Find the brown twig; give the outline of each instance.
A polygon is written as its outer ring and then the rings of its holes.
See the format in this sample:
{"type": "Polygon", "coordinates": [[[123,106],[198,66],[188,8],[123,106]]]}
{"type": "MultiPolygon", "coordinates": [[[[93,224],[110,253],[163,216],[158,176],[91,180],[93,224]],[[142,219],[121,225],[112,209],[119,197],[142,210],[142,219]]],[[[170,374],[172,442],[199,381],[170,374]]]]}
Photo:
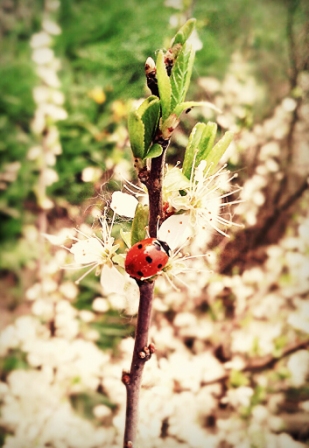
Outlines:
{"type": "Polygon", "coordinates": [[[149,200],[149,235],[155,238],[157,235],[158,224],[162,218],[162,182],[163,172],[165,160],[165,154],[169,141],[168,141],[163,151],[162,155],[156,158],[152,159],[152,163],[149,177],[146,184],[148,190],[149,200]]]}
{"type": "MultiPolygon", "coordinates": [[[[124,445],[125,448],[133,448],[135,444],[138,420],[139,397],[141,385],[143,369],[146,362],[154,351],[154,346],[148,343],[148,336],[151,320],[152,305],[153,299],[154,281],[137,281],[140,293],[140,297],[134,347],[130,372],[123,372],[122,380],[125,385],[127,393],[126,418],[125,422],[124,445]]],[[[167,141],[162,154],[162,155],[156,158],[152,159],[151,169],[146,175],[143,169],[143,176],[144,182],[148,189],[150,213],[149,214],[149,233],[151,237],[156,237],[158,223],[162,217],[162,180],[165,157],[165,151],[168,145],[167,141]]]]}
{"type": "Polygon", "coordinates": [[[149,282],[139,281],[140,298],[134,348],[130,372],[129,373],[123,372],[122,380],[126,387],[127,394],[126,415],[126,419],[124,439],[124,448],[133,447],[136,439],[138,418],[139,396],[142,379],[143,370],[145,363],[150,357],[152,351],[148,346],[148,333],[150,325],[154,284],[154,282],[149,282]]]}
{"type": "MultiPolygon", "coordinates": [[[[267,355],[249,360],[248,359],[247,363],[239,370],[245,372],[247,371],[252,372],[260,372],[271,368],[278,362],[282,359],[292,354],[299,350],[308,348],[309,344],[309,340],[304,340],[300,341],[298,340],[291,343],[284,348],[280,356],[267,355]]],[[[230,377],[230,373],[231,372],[227,371],[213,380],[203,382],[203,386],[213,384],[219,382],[225,381],[230,377]]]]}

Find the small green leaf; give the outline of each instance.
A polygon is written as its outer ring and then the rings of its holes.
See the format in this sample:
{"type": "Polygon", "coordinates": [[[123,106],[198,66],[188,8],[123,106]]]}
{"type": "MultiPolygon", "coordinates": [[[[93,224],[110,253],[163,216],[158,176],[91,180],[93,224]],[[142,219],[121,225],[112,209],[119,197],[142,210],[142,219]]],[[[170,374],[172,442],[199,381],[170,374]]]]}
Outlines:
{"type": "Polygon", "coordinates": [[[160,115],[160,101],[158,97],[154,96],[147,98],[153,98],[148,103],[148,105],[143,112],[141,116],[143,122],[145,127],[144,146],[145,149],[144,156],[145,157],[150,146],[153,140],[158,126],[160,115]]]}
{"type": "Polygon", "coordinates": [[[192,130],[190,135],[188,144],[186,149],[184,158],[182,171],[185,176],[190,180],[191,173],[193,168],[194,162],[197,156],[199,146],[203,131],[206,125],[203,123],[197,123],[192,130]]]}
{"type": "Polygon", "coordinates": [[[201,142],[200,150],[197,158],[196,165],[198,165],[202,159],[207,161],[209,153],[213,151],[213,147],[216,136],[217,130],[217,124],[212,122],[208,122],[203,132],[201,142]]]}
{"type": "Polygon", "coordinates": [[[158,157],[162,154],[163,150],[162,146],[157,143],[156,143],[152,145],[149,150],[145,157],[146,158],[154,158],[158,157]]]}
{"type": "Polygon", "coordinates": [[[145,145],[144,141],[145,127],[143,122],[141,118],[136,111],[132,111],[129,115],[128,120],[128,128],[129,136],[131,147],[134,157],[139,158],[144,158],[144,149],[145,145]]]}
{"type": "Polygon", "coordinates": [[[161,103],[162,111],[162,117],[163,121],[169,116],[171,109],[171,96],[172,92],[170,79],[167,73],[164,61],[164,55],[162,49],[158,53],[156,64],[158,86],[161,103]]]}
{"type": "Polygon", "coordinates": [[[138,204],[136,209],[135,216],[133,220],[131,232],[131,245],[133,245],[137,242],[142,240],[145,239],[146,235],[146,227],[148,226],[149,212],[149,207],[146,205],[138,204]]]}
{"type": "Polygon", "coordinates": [[[149,106],[154,100],[158,100],[158,97],[154,95],[151,95],[145,99],[139,106],[136,111],[137,111],[138,115],[142,117],[142,116],[149,106]]]}
{"type": "Polygon", "coordinates": [[[156,96],[152,95],[143,101],[136,111],[132,111],[129,115],[128,124],[129,136],[134,157],[142,159],[144,158],[152,142],[157,128],[160,116],[160,99],[156,96]]]}
{"type": "Polygon", "coordinates": [[[205,159],[207,163],[207,166],[213,165],[210,169],[209,174],[210,174],[214,173],[219,162],[221,158],[234,138],[234,134],[230,131],[227,131],[224,135],[216,144],[207,155],[205,159]]]}
{"type": "Polygon", "coordinates": [[[188,145],[186,149],[183,165],[183,173],[189,180],[193,169],[203,160],[207,160],[207,157],[214,143],[215,138],[217,129],[217,124],[210,122],[206,124],[204,123],[197,123],[194,127],[190,135],[188,145]]]}
{"type": "Polygon", "coordinates": [[[122,239],[126,245],[127,247],[131,247],[131,232],[126,232],[122,230],[124,229],[120,228],[120,235],[122,239]]]}
{"type": "Polygon", "coordinates": [[[184,101],[190,82],[192,71],[195,53],[190,45],[184,45],[179,53],[177,58],[172,69],[170,79],[172,95],[171,98],[171,110],[173,111],[175,107],[184,101]]]}
{"type": "Polygon", "coordinates": [[[190,36],[194,29],[195,28],[196,20],[195,18],[191,18],[180,28],[174,37],[172,41],[172,45],[181,44],[181,45],[185,44],[185,43],[190,36]]]}
{"type": "MultiPolygon", "coordinates": [[[[123,268],[125,267],[124,258],[125,260],[124,254],[117,254],[112,257],[112,261],[119,266],[123,268]]],[[[131,247],[131,245],[130,245],[127,247],[131,247]]],[[[129,232],[128,232],[126,233],[131,233],[129,232]]]]}
{"type": "Polygon", "coordinates": [[[176,106],[173,112],[179,118],[181,114],[184,110],[185,111],[194,107],[208,107],[219,113],[223,112],[213,104],[209,102],[205,101],[185,101],[187,102],[183,102],[176,106]]]}

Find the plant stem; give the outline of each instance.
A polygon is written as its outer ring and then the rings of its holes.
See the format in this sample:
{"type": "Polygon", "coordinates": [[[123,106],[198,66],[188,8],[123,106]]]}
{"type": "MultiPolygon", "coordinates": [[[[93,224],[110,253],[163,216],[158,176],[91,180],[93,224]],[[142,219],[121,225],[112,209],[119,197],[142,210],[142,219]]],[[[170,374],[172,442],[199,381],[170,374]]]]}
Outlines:
{"type": "Polygon", "coordinates": [[[124,437],[124,448],[133,448],[136,438],[138,419],[139,395],[142,379],[143,370],[145,363],[150,358],[150,351],[148,355],[148,333],[150,325],[154,284],[154,282],[146,282],[144,281],[139,283],[140,294],[140,298],[134,348],[130,372],[129,374],[123,373],[123,381],[126,387],[127,395],[125,432],[124,437]]]}
{"type": "Polygon", "coordinates": [[[158,222],[159,224],[162,217],[162,183],[163,171],[165,160],[165,151],[163,151],[162,156],[152,159],[152,162],[149,179],[148,180],[147,185],[149,197],[149,236],[156,238],[157,236],[158,222]]]}
{"type": "MultiPolygon", "coordinates": [[[[135,443],[137,431],[138,419],[139,395],[141,386],[143,369],[146,361],[149,359],[153,351],[152,346],[148,346],[148,336],[151,320],[154,285],[154,281],[137,281],[140,293],[140,297],[134,347],[130,372],[123,372],[122,380],[126,387],[127,394],[126,415],[124,439],[124,448],[133,448],[135,443]]],[[[162,180],[165,157],[165,147],[162,155],[152,160],[149,176],[145,182],[148,190],[150,211],[149,218],[149,233],[151,237],[156,237],[157,233],[158,223],[162,217],[162,180]]]]}

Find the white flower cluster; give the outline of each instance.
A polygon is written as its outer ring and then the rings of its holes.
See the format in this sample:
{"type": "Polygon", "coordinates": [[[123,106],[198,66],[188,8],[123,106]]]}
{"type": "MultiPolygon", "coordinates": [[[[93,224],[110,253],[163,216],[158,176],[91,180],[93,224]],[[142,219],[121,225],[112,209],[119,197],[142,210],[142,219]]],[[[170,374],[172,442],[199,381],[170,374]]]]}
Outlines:
{"type": "MultiPolygon", "coordinates": [[[[232,56],[230,65],[222,82],[215,78],[209,77],[199,78],[198,82],[200,86],[207,91],[208,95],[214,96],[215,105],[224,112],[217,119],[218,123],[224,128],[229,129],[236,133],[242,130],[244,123],[252,118],[251,113],[253,106],[263,101],[265,97],[265,93],[253,75],[250,65],[245,61],[243,57],[239,52],[235,52],[232,56]]],[[[202,111],[206,118],[210,117],[209,112],[206,108],[202,111]]],[[[238,156],[234,153],[232,161],[238,156]]]]}
{"type": "MultiPolygon", "coordinates": [[[[207,280],[196,281],[196,273],[190,280],[190,273],[185,273],[188,285],[199,284],[197,293],[188,300],[184,292],[170,290],[162,300],[157,294],[154,305],[155,313],[151,336],[159,354],[153,356],[151,369],[145,369],[141,399],[139,442],[141,446],[175,448],[188,446],[201,447],[208,446],[216,448],[225,442],[235,447],[263,446],[298,447],[304,446],[282,431],[284,421],[279,417],[276,402],[253,405],[254,387],[246,385],[230,388],[222,399],[224,391],[218,379],[223,378],[231,368],[236,371],[243,369],[244,361],[240,354],[247,355],[252,350],[262,355],[272,353],[277,339],[286,328],[278,324],[278,315],[286,313],[284,303],[298,291],[298,301],[293,301],[295,313],[300,312],[299,318],[303,319],[299,286],[304,280],[305,270],[299,269],[298,258],[291,255],[301,248],[305,255],[308,248],[307,234],[308,218],[300,222],[297,235],[287,237],[277,246],[271,247],[265,266],[246,270],[243,275],[211,280],[208,290],[210,305],[213,297],[218,298],[225,288],[231,288],[235,297],[238,329],[229,337],[225,321],[212,319],[210,313],[197,312],[207,280]],[[221,363],[207,347],[218,339],[218,334],[231,341],[232,362],[221,363]],[[229,418],[216,418],[215,429],[204,425],[218,408],[219,404],[229,406],[229,418]],[[277,292],[272,290],[274,282],[288,269],[292,273],[289,294],[285,293],[285,282],[277,292]],[[242,321],[247,311],[249,300],[256,322],[242,321]],[[176,311],[173,321],[164,317],[167,312],[176,311]],[[245,422],[240,416],[250,410],[251,418],[245,422]],[[192,350],[187,349],[185,341],[192,339],[192,350]],[[165,427],[165,437],[161,438],[162,427],[165,427]],[[184,408],[186,412],[185,422],[183,418],[184,408]]],[[[64,448],[68,446],[98,448],[103,445],[115,448],[121,444],[125,409],[125,389],[120,380],[121,371],[129,366],[133,343],[133,338],[124,339],[119,348],[119,356],[115,358],[99,350],[92,341],[92,336],[82,329],[92,318],[92,312],[77,311],[69,302],[76,297],[77,287],[68,281],[59,287],[52,277],[65,262],[68,252],[62,248],[45,268],[44,281],[28,290],[27,297],[32,303],[32,316],[21,317],[3,331],[0,338],[1,356],[18,349],[26,353],[30,370],[14,370],[0,386],[2,405],[1,425],[12,431],[5,441],[5,448],[34,446],[49,443],[64,448]],[[113,411],[102,404],[93,407],[95,422],[90,423],[75,414],[67,398],[81,392],[93,392],[102,387],[115,407],[113,411]],[[41,322],[52,322],[55,328],[53,337],[48,326],[41,322]],[[100,421],[100,428],[94,425],[100,421]]],[[[84,228],[79,234],[85,239],[75,239],[71,251],[78,266],[85,264],[92,268],[108,266],[113,258],[115,243],[111,234],[111,227],[104,219],[101,224],[101,238],[95,237],[84,228]]],[[[305,383],[309,364],[306,350],[300,350],[288,359],[287,365],[290,375],[290,384],[296,387],[305,383]]],[[[105,312],[113,303],[112,295],[107,299],[98,296],[93,303],[93,312],[105,312]]],[[[121,204],[129,204],[118,193],[112,200],[112,207],[122,213],[121,204]]],[[[52,242],[60,244],[69,236],[67,229],[52,242]]],[[[264,388],[270,380],[266,374],[255,379],[264,388]]],[[[285,317],[292,327],[297,320],[285,317]]]]}
{"type": "Polygon", "coordinates": [[[49,325],[43,325],[38,318],[45,320],[47,316],[43,309],[38,313],[39,296],[35,301],[35,287],[28,294],[34,302],[33,310],[38,316],[24,316],[17,319],[14,324],[7,326],[0,335],[0,348],[2,357],[17,349],[27,354],[28,370],[14,370],[8,375],[6,383],[0,381],[0,398],[2,402],[1,425],[5,427],[13,434],[7,437],[5,443],[6,448],[14,447],[43,446],[48,443],[58,447],[76,446],[82,448],[98,447],[111,442],[115,432],[112,428],[103,428],[97,429],[90,423],[76,415],[67,398],[84,390],[96,391],[105,368],[110,362],[110,356],[98,349],[92,342],[78,336],[77,331],[72,333],[72,322],[74,329],[78,330],[77,313],[64,298],[60,299],[60,292],[45,291],[45,301],[51,303],[53,296],[55,309],[54,321],[55,329],[55,336],[50,335],[49,325]],[[58,294],[58,301],[54,296],[58,294]]]}
{"type": "Polygon", "coordinates": [[[265,194],[266,188],[269,184],[269,182],[280,181],[282,177],[282,173],[280,170],[280,152],[283,141],[287,134],[293,111],[291,108],[290,102],[294,104],[295,109],[296,103],[292,98],[285,98],[280,105],[278,105],[272,117],[268,119],[263,123],[255,126],[252,132],[244,132],[238,142],[239,148],[244,148],[249,146],[259,148],[258,158],[254,173],[246,181],[242,189],[240,196],[242,201],[235,209],[235,213],[243,216],[246,220],[247,224],[251,226],[256,224],[259,211],[266,199],[265,194]],[[288,106],[287,104],[287,99],[289,100],[288,106]]]}
{"type": "MultiPolygon", "coordinates": [[[[200,263],[196,259],[200,257],[206,257],[204,253],[195,256],[183,255],[181,251],[188,243],[192,239],[198,236],[200,249],[204,250],[205,242],[209,240],[213,229],[224,235],[226,228],[234,223],[229,219],[229,215],[223,216],[222,209],[227,209],[239,201],[225,202],[227,198],[239,189],[232,190],[230,182],[233,177],[228,175],[224,167],[214,174],[210,174],[210,170],[205,161],[201,161],[196,168],[192,168],[191,178],[187,179],[177,166],[171,169],[166,169],[163,184],[163,199],[165,212],[168,216],[158,230],[158,239],[167,243],[171,251],[168,263],[158,274],[163,274],[176,289],[173,281],[176,277],[181,282],[180,274],[187,272],[196,272],[197,267],[200,271],[205,270],[205,263],[200,263]],[[203,245],[201,246],[201,232],[203,236],[203,245]]],[[[136,283],[125,271],[124,267],[125,255],[122,250],[119,254],[120,245],[112,235],[116,217],[117,222],[122,219],[134,219],[138,204],[138,200],[131,194],[118,191],[113,193],[110,204],[99,219],[101,227],[101,235],[88,235],[79,230],[77,237],[71,237],[73,243],[68,250],[74,257],[74,263],[64,266],[68,269],[88,268],[77,282],[81,280],[90,272],[94,270],[100,277],[100,282],[105,295],[115,294],[122,296],[131,296],[134,300],[138,298],[139,292],[136,283]],[[109,210],[113,213],[112,220],[108,219],[109,210]]],[[[128,183],[127,189],[138,196],[149,198],[141,187],[131,191],[133,184],[128,183]]],[[[62,244],[63,240],[51,235],[44,235],[53,244],[62,244]]],[[[130,249],[130,238],[125,237],[124,241],[130,249]]]]}
{"type": "Polygon", "coordinates": [[[40,173],[39,181],[35,191],[39,205],[44,209],[49,209],[53,207],[53,202],[46,196],[46,188],[58,180],[58,175],[53,167],[56,162],[56,158],[62,151],[56,121],[67,119],[67,113],[63,106],[65,100],[63,94],[60,89],[61,85],[57,73],[60,68],[60,62],[55,56],[52,48],[54,36],[59,35],[61,30],[53,18],[59,6],[59,2],[52,0],[46,1],[44,15],[42,25],[42,30],[32,36],[30,44],[32,48],[32,59],[36,67],[36,72],[41,83],[33,89],[33,97],[37,106],[31,126],[36,142],[28,151],[28,159],[35,161],[40,173]]]}
{"type": "Polygon", "coordinates": [[[229,227],[234,224],[231,220],[224,217],[221,209],[227,209],[233,204],[239,202],[226,202],[223,200],[236,193],[240,190],[238,189],[232,189],[231,181],[237,176],[229,176],[229,173],[223,168],[219,169],[214,175],[210,173],[212,167],[207,165],[205,161],[201,161],[195,169],[193,166],[190,181],[186,178],[178,167],[167,170],[163,183],[163,199],[168,211],[170,210],[174,213],[182,213],[190,216],[190,225],[194,230],[194,234],[205,231],[209,233],[209,229],[214,229],[223,235],[227,236],[223,229],[229,227]]]}
{"type": "Polygon", "coordinates": [[[15,162],[8,163],[3,166],[1,171],[0,174],[0,190],[5,190],[10,182],[11,183],[12,183],[17,179],[18,173],[21,167],[21,163],[18,161],[13,161],[15,162]]]}
{"type": "MultiPolygon", "coordinates": [[[[199,78],[199,85],[207,91],[216,106],[224,112],[216,119],[222,127],[233,131],[237,136],[224,155],[222,161],[228,160],[233,164],[237,165],[242,157],[242,164],[246,164],[253,169],[243,185],[240,195],[240,203],[234,210],[236,215],[241,215],[242,221],[251,227],[257,223],[258,215],[266,200],[266,191],[268,186],[278,182],[282,179],[283,173],[280,166],[280,161],[286,146],[286,140],[297,104],[297,100],[292,95],[284,98],[275,108],[272,115],[262,122],[252,125],[252,111],[258,107],[260,103],[266,102],[266,93],[250,72],[251,68],[239,53],[235,53],[232,58],[232,62],[227,74],[222,82],[212,78],[199,78]],[[253,167],[252,160],[256,160],[253,167]]],[[[297,176],[306,176],[309,170],[308,157],[308,136],[305,131],[308,127],[308,106],[304,100],[298,112],[300,124],[293,136],[293,170],[297,170],[297,176]]],[[[304,72],[299,75],[297,90],[305,97],[308,92],[308,74],[304,72]]],[[[205,110],[204,115],[209,118],[209,111],[205,110]]]]}

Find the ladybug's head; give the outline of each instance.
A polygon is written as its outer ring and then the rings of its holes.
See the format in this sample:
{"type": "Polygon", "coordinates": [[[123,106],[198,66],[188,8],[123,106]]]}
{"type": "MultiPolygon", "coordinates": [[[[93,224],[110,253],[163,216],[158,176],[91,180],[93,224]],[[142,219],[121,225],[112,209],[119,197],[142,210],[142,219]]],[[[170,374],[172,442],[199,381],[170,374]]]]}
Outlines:
{"type": "Polygon", "coordinates": [[[158,241],[163,249],[170,258],[171,252],[171,250],[168,244],[165,242],[161,240],[158,240],[158,241]]]}

